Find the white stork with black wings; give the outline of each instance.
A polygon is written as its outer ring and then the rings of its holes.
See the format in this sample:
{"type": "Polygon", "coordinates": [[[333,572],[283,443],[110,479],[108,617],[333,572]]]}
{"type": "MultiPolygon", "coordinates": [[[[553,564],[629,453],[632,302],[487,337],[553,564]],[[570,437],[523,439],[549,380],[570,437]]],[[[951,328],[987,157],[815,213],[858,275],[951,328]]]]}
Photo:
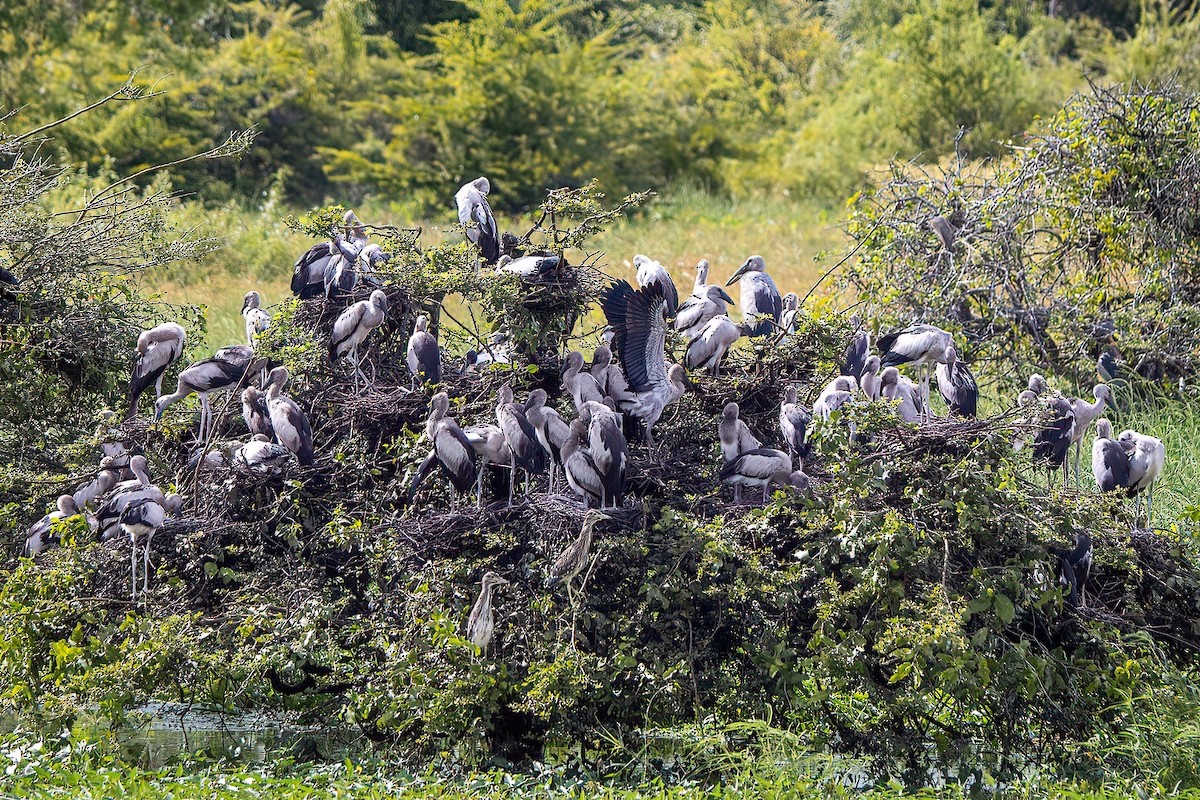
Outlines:
{"type": "Polygon", "coordinates": [[[748,258],[734,273],[726,283],[727,288],[735,282],[739,282],[741,308],[743,312],[746,335],[753,337],[768,335],[774,331],[781,318],[783,308],[781,295],[773,280],[765,271],[765,260],[759,254],[748,258]]]}
{"type": "Polygon", "coordinates": [[[455,196],[460,223],[465,227],[467,239],[478,246],[485,263],[494,264],[500,258],[500,236],[496,222],[487,199],[490,189],[490,181],[485,177],[480,177],[460,187],[455,196]]]}
{"type": "Polygon", "coordinates": [[[917,367],[921,394],[927,401],[931,379],[935,364],[948,364],[953,347],[953,338],[949,332],[930,324],[916,324],[878,339],[878,348],[882,355],[881,363],[884,368],[910,363],[917,367]]]}
{"type": "Polygon", "coordinates": [[[636,254],[633,260],[633,264],[636,270],[636,277],[639,287],[643,288],[651,284],[661,284],[666,304],[666,311],[668,318],[673,318],[679,305],[678,291],[669,273],[661,263],[642,254],[636,254]]]}
{"type": "Polygon", "coordinates": [[[174,322],[166,322],[142,332],[138,337],[130,383],[130,403],[128,417],[135,415],[138,398],[152,385],[156,387],[156,399],[161,396],[161,385],[166,369],[182,355],[186,340],[186,331],[174,322]]]}
{"type": "Polygon", "coordinates": [[[324,277],[333,260],[341,257],[339,249],[331,241],[323,241],[313,246],[299,257],[295,263],[290,289],[302,300],[321,296],[324,291],[324,277]]]}
{"type": "Polygon", "coordinates": [[[666,302],[661,285],[654,283],[636,290],[625,280],[613,284],[604,294],[601,304],[610,325],[614,329],[613,349],[617,352],[632,396],[620,402],[621,408],[646,424],[647,444],[654,447],[652,429],[667,406],[677,401],[685,391],[685,376],[682,366],[667,364],[665,356],[666,318],[666,302]]]}
{"type": "Polygon", "coordinates": [[[161,396],[155,403],[155,421],[160,420],[166,408],[178,401],[194,393],[199,396],[201,405],[201,418],[197,437],[202,441],[212,424],[212,412],[208,397],[208,393],[229,389],[241,383],[252,360],[229,361],[215,356],[195,363],[186,368],[179,374],[176,391],[170,395],[161,396]]]}

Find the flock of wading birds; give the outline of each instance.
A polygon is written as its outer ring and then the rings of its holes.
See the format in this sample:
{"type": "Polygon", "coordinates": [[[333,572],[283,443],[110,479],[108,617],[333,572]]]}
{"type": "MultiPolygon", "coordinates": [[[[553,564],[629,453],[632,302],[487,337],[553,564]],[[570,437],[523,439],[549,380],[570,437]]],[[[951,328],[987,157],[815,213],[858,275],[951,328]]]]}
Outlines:
{"type": "MultiPolygon", "coordinates": [[[[739,284],[743,323],[733,323],[727,312],[733,301],[722,286],[707,283],[708,262],[700,261],[691,294],[682,301],[665,267],[641,254],[633,259],[638,287],[618,279],[600,300],[609,324],[589,366],[578,351],[567,354],[561,384],[578,414],[570,422],[548,404],[546,390],[536,389],[520,404],[507,384],[498,391],[494,422],[461,427],[449,414],[448,394],[434,393],[424,435],[432,447],[414,476],[409,498],[439,467],[452,486],[452,503],[472,487],[482,505],[482,478],[488,466],[509,468],[508,504],[512,504],[518,470],[524,473],[527,496],[531,476],[548,472],[551,493],[563,482],[590,508],[580,534],[549,569],[548,584],[569,583],[588,563],[595,524],[607,518],[601,510],[623,505],[629,447],[625,430],[640,424],[652,450],[654,423],[685,393],[685,367],[667,361],[666,336],[670,325],[688,342],[684,364],[717,375],[727,350],[740,338],[793,334],[799,298],[793,293],[781,296],[760,255],[748,258],[724,285],[739,284]]],[[[761,487],[765,504],[772,484],[803,490],[811,483],[802,469],[814,417],[826,423],[846,403],[886,401],[904,423],[930,421],[930,384],[933,377],[951,415],[975,417],[978,389],[969,369],[959,358],[950,332],[921,323],[879,338],[873,355],[869,334],[857,319],[857,330],[845,353],[840,375],[825,385],[810,410],[798,403],[796,386],[787,386],[779,415],[780,449],[763,446],[740,418],[738,403],[727,403],[717,428],[724,462],[718,474],[740,503],[742,486],[761,487]],[[915,370],[915,382],[899,372],[901,366],[915,370]]],[[[184,353],[185,329],[170,321],[143,332],[138,338],[130,384],[129,416],[135,416],[140,395],[154,385],[156,422],[170,405],[196,393],[201,405],[196,459],[200,468],[227,468],[258,475],[280,474],[294,461],[306,467],[314,462],[312,430],[302,408],[284,393],[289,372],[255,356],[256,339],[272,322],[253,290],[243,304],[247,344],[228,346],[180,371],[175,393],[162,395],[163,374],[184,353]],[[264,378],[241,391],[242,412],[251,439],[204,451],[214,427],[208,394],[245,386],[254,375],[264,378]]],[[[1091,424],[1097,422],[1091,462],[1099,489],[1147,496],[1148,525],[1154,484],[1162,472],[1165,454],[1161,440],[1128,429],[1114,439],[1111,424],[1100,416],[1113,398],[1108,384],[1097,384],[1092,402],[1055,393],[1041,376],[1033,375],[1017,401],[1037,427],[1031,442],[1034,463],[1067,476],[1070,447],[1074,445],[1077,484],[1082,443],[1091,424]]],[[[167,516],[180,510],[181,498],[151,483],[144,456],[130,454],[120,443],[108,443],[96,476],[30,528],[25,553],[33,559],[55,542],[56,522],[81,513],[103,541],[124,532],[131,542],[131,587],[138,594],[138,550],[142,556],[142,591],[149,589],[149,543],[167,516]]],[[[295,264],[291,289],[301,298],[337,302],[361,286],[380,287],[340,312],[330,331],[329,358],[349,363],[356,391],[372,382],[361,366],[359,349],[386,317],[388,300],[374,269],[389,258],[351,210],[332,239],[309,248],[295,264]]],[[[566,265],[560,253],[525,253],[511,233],[500,234],[487,201],[489,181],[482,177],[460,188],[455,198],[466,235],[499,278],[553,286],[566,265]]],[[[443,356],[425,316],[418,316],[406,351],[413,392],[442,381],[443,356]]],[[[508,581],[489,571],[469,624],[470,640],[485,648],[492,634],[492,589],[508,581]]],[[[1090,563],[1090,539],[1082,533],[1074,551],[1060,553],[1060,575],[1074,595],[1090,563]]],[[[474,372],[511,359],[502,333],[449,369],[474,372]]]]}

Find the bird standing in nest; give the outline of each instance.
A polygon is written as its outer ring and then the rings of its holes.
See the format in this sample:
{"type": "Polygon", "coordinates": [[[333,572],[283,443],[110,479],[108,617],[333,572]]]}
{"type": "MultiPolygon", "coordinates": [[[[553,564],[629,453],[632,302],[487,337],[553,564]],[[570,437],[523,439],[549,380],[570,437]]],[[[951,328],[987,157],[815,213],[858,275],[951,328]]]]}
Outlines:
{"type": "Polygon", "coordinates": [[[569,602],[574,603],[571,581],[582,572],[590,557],[595,527],[599,522],[612,518],[596,510],[590,510],[585,517],[584,523],[578,538],[565,548],[555,561],[548,574],[545,583],[547,589],[562,583],[566,584],[569,602]]]}
{"type": "Polygon", "coordinates": [[[511,583],[494,572],[490,571],[483,576],[481,583],[481,592],[470,613],[467,626],[467,635],[472,644],[479,648],[481,654],[485,652],[493,636],[495,624],[492,608],[492,599],[495,588],[511,583]]]}

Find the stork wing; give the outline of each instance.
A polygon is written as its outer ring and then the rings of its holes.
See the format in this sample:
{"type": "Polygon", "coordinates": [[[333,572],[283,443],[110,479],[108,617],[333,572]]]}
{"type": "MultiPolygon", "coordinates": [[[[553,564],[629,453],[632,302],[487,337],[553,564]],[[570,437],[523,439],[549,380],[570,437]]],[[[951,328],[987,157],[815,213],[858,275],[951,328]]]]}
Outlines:
{"type": "Polygon", "coordinates": [[[327,241],[313,246],[299,257],[295,263],[291,285],[291,289],[295,294],[299,294],[314,280],[314,276],[324,274],[326,263],[332,252],[332,244],[327,241]]]}
{"type": "Polygon", "coordinates": [[[661,285],[655,282],[635,291],[626,280],[613,283],[602,299],[602,307],[615,333],[613,346],[618,354],[630,389],[635,392],[644,392],[655,386],[664,386],[667,382],[665,358],[666,321],[664,312],[666,303],[661,285]]]}
{"type": "Polygon", "coordinates": [[[480,195],[478,204],[474,208],[473,217],[478,226],[478,238],[477,243],[484,258],[489,263],[493,263],[499,259],[499,236],[495,219],[486,198],[480,195]]]}
{"type": "Polygon", "coordinates": [[[850,375],[857,379],[860,378],[865,368],[865,364],[869,350],[869,334],[864,330],[859,330],[845,350],[841,370],[841,375],[850,375]]]}
{"type": "Polygon", "coordinates": [[[363,300],[350,306],[338,316],[334,324],[330,342],[330,351],[331,357],[336,355],[338,347],[347,340],[359,326],[366,309],[367,303],[363,300]]]}

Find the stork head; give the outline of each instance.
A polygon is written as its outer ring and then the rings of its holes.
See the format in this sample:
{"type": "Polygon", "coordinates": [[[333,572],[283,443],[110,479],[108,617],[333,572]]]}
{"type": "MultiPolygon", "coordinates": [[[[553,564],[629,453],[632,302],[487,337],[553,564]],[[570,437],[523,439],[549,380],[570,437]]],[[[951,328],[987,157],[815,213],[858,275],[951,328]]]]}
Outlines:
{"type": "Polygon", "coordinates": [[[601,337],[603,342],[607,345],[611,345],[616,335],[616,330],[610,325],[604,327],[601,337]]]}
{"type": "Polygon", "coordinates": [[[612,354],[611,349],[607,346],[601,345],[594,350],[592,363],[594,368],[607,368],[612,362],[612,354]]]}
{"type": "Polygon", "coordinates": [[[388,309],[388,299],[386,294],[383,290],[375,289],[370,296],[370,303],[376,308],[386,313],[388,309]]]}
{"type": "Polygon", "coordinates": [[[881,361],[880,357],[876,355],[872,355],[866,359],[863,371],[863,375],[878,375],[881,368],[881,361]]]}
{"type": "Polygon", "coordinates": [[[798,392],[797,387],[793,384],[786,384],[784,391],[784,403],[795,404],[798,400],[798,392]]]}
{"type": "Polygon", "coordinates": [[[146,458],[142,455],[136,455],[130,458],[129,465],[129,469],[144,483],[148,483],[148,463],[146,458]]]}
{"type": "Polygon", "coordinates": [[[564,363],[562,374],[565,375],[569,372],[578,372],[583,366],[583,355],[577,351],[570,351],[564,363]]]}
{"type": "Polygon", "coordinates": [[[587,433],[587,425],[581,413],[580,417],[577,418],[571,422],[570,427],[573,434],[581,439],[585,437],[587,433]]]}
{"type": "Polygon", "coordinates": [[[799,299],[797,294],[793,292],[789,292],[782,298],[783,308],[787,310],[797,310],[799,299]]]}
{"type": "Polygon", "coordinates": [[[1102,418],[1096,421],[1096,439],[1113,439],[1113,429],[1110,421],[1105,418],[1102,418]]]}
{"type": "Polygon", "coordinates": [[[289,372],[285,366],[280,366],[271,370],[268,376],[268,384],[281,390],[286,384],[290,377],[289,372]]]}
{"type": "Polygon", "coordinates": [[[1106,406],[1112,404],[1112,396],[1110,387],[1106,384],[1097,384],[1093,390],[1093,394],[1094,398],[1104,402],[1106,406]]]}
{"type": "Polygon", "coordinates": [[[714,285],[709,285],[706,292],[707,299],[715,303],[722,304],[733,304],[734,300],[722,287],[714,285]]]}
{"type": "Polygon", "coordinates": [[[414,326],[414,332],[426,332],[428,327],[428,317],[422,313],[416,319],[414,326]]]}
{"type": "Polygon", "coordinates": [[[898,385],[900,376],[898,369],[894,367],[886,367],[880,375],[880,383],[882,388],[889,388],[898,385]]]}
{"type": "Polygon", "coordinates": [[[485,196],[489,194],[491,187],[489,179],[487,177],[481,176],[471,182],[475,189],[485,196]]]}
{"type": "Polygon", "coordinates": [[[261,300],[259,293],[256,291],[250,291],[244,295],[244,300],[242,308],[242,313],[245,313],[249,309],[260,308],[261,300]]]}
{"type": "Polygon", "coordinates": [[[1127,429],[1120,434],[1117,441],[1127,455],[1132,453],[1136,450],[1138,435],[1135,431],[1127,429]]]}
{"type": "Polygon", "coordinates": [[[507,585],[511,582],[492,571],[488,571],[483,575],[481,582],[482,587],[486,590],[498,586],[507,585]]]}
{"type": "MultiPolygon", "coordinates": [[[[833,389],[842,391],[851,392],[855,391],[858,387],[858,382],[853,376],[842,375],[835,379],[832,384],[833,389]]],[[[897,370],[897,382],[900,375],[897,370]]]]}
{"type": "Polygon", "coordinates": [[[253,406],[261,397],[261,391],[255,387],[251,386],[243,390],[241,397],[244,405],[253,406]]]}
{"type": "Polygon", "coordinates": [[[505,383],[498,390],[497,398],[498,404],[507,404],[513,402],[513,390],[510,384],[505,383]]]}
{"type": "Polygon", "coordinates": [[[1043,376],[1039,374],[1032,374],[1028,381],[1028,390],[1032,392],[1036,395],[1040,395],[1050,390],[1049,384],[1043,376]]]}
{"type": "Polygon", "coordinates": [[[740,409],[736,402],[729,402],[724,406],[722,415],[724,420],[729,421],[739,419],[740,409]]]}
{"type": "Polygon", "coordinates": [[[679,364],[672,364],[667,372],[668,381],[672,384],[678,386],[687,386],[688,384],[686,372],[683,366],[679,364]]]}
{"type": "Polygon", "coordinates": [[[73,496],[64,494],[58,497],[57,502],[57,509],[65,516],[72,516],[78,513],[76,505],[73,496]]]}
{"type": "Polygon", "coordinates": [[[547,400],[547,393],[544,389],[538,388],[531,391],[525,404],[525,410],[527,413],[531,410],[543,408],[546,404],[547,400]]]}
{"type": "Polygon", "coordinates": [[[447,392],[440,392],[431,397],[431,416],[436,416],[440,417],[445,415],[448,411],[449,407],[449,400],[447,392]]]}
{"type": "Polygon", "coordinates": [[[709,263],[706,259],[702,259],[697,262],[696,269],[696,282],[701,284],[706,283],[710,267],[709,263]]]}
{"type": "Polygon", "coordinates": [[[165,410],[170,403],[170,396],[164,395],[156,400],[154,407],[154,421],[160,421],[165,410]]]}
{"type": "MultiPolygon", "coordinates": [[[[105,470],[100,472],[96,479],[98,495],[106,494],[117,482],[116,476],[112,471],[105,470]]],[[[104,466],[102,460],[101,465],[102,470],[104,466]]]]}
{"type": "Polygon", "coordinates": [[[957,351],[953,346],[949,346],[945,352],[945,364],[949,367],[953,367],[957,360],[957,351]]]}
{"type": "Polygon", "coordinates": [[[352,231],[357,234],[361,234],[366,233],[361,222],[353,210],[347,210],[343,216],[343,228],[348,233],[352,231]]]}
{"type": "Polygon", "coordinates": [[[502,273],[505,269],[513,261],[512,256],[506,253],[500,256],[496,264],[495,271],[496,274],[502,273]]]}
{"type": "Polygon", "coordinates": [[[165,511],[169,514],[177,514],[181,511],[183,503],[182,497],[176,493],[166,494],[162,505],[165,511]]]}
{"type": "Polygon", "coordinates": [[[635,269],[640,269],[644,265],[648,264],[652,260],[643,254],[635,254],[632,262],[635,269]]]}
{"type": "Polygon", "coordinates": [[[1037,394],[1033,391],[1028,389],[1023,391],[1018,395],[1017,402],[1018,407],[1026,407],[1037,401],[1037,394]]]}
{"type": "Polygon", "coordinates": [[[733,274],[729,279],[725,285],[729,286],[741,278],[746,274],[752,272],[761,272],[765,271],[765,260],[760,255],[753,255],[746,260],[733,274]]]}

